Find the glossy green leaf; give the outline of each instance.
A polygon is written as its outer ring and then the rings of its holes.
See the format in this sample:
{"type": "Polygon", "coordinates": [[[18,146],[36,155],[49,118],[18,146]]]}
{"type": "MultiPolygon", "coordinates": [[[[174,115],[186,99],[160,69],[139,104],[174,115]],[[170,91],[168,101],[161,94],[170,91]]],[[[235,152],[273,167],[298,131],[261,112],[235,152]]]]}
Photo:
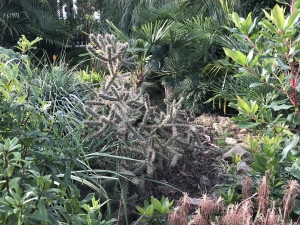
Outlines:
{"type": "Polygon", "coordinates": [[[265,84],[258,82],[254,82],[256,83],[252,83],[248,86],[251,88],[252,88],[264,85],[265,84]]]}
{"type": "Polygon", "coordinates": [[[67,182],[65,183],[69,185],[70,183],[71,174],[71,170],[70,167],[66,167],[65,173],[64,176],[64,181],[67,182]]]}
{"type": "Polygon", "coordinates": [[[266,20],[263,20],[262,23],[267,29],[273,33],[277,33],[277,29],[272,25],[273,24],[266,20]]]}
{"type": "Polygon", "coordinates": [[[296,113],[289,114],[287,117],[287,121],[294,125],[296,125],[300,124],[300,115],[299,117],[298,113],[294,112],[296,113]]]}
{"type": "Polygon", "coordinates": [[[252,61],[250,62],[249,67],[251,69],[255,66],[257,65],[259,59],[259,55],[256,55],[252,61]]]}
{"type": "Polygon", "coordinates": [[[288,5],[289,3],[284,0],[277,0],[275,1],[281,4],[285,4],[288,5]]]}
{"type": "Polygon", "coordinates": [[[239,15],[235,12],[234,13],[233,11],[232,16],[231,18],[234,23],[235,23],[236,27],[240,29],[241,27],[240,23],[240,19],[239,15]]]}
{"type": "Polygon", "coordinates": [[[286,167],[285,170],[289,172],[293,177],[299,180],[300,178],[300,168],[297,168],[293,166],[291,167],[286,167]]]}
{"type": "Polygon", "coordinates": [[[235,54],[235,52],[230,49],[226,48],[223,48],[226,55],[227,56],[234,60],[235,61],[236,61],[235,54]]]}
{"type": "Polygon", "coordinates": [[[260,42],[257,42],[256,44],[258,51],[263,52],[265,50],[265,46],[264,43],[260,42]]]}
{"type": "Polygon", "coordinates": [[[13,190],[10,190],[11,196],[13,197],[17,204],[21,203],[21,199],[22,200],[20,196],[13,190]]]}
{"type": "Polygon", "coordinates": [[[251,165],[252,168],[257,171],[261,173],[265,173],[265,172],[267,169],[264,165],[260,164],[257,162],[253,162],[251,165]]]}
{"type": "Polygon", "coordinates": [[[259,126],[257,125],[261,125],[259,123],[251,122],[240,122],[237,124],[239,128],[244,129],[249,129],[259,126]]]}
{"type": "Polygon", "coordinates": [[[152,203],[154,207],[155,210],[159,212],[162,210],[162,205],[158,199],[153,199],[152,203]]]}
{"type": "Polygon", "coordinates": [[[248,113],[250,113],[250,108],[247,102],[244,101],[244,100],[237,96],[238,100],[238,101],[237,105],[242,109],[248,113]]]}
{"type": "Polygon", "coordinates": [[[250,114],[252,114],[253,115],[257,113],[255,112],[257,112],[259,108],[258,104],[254,101],[255,102],[251,102],[251,107],[250,114]]]}
{"type": "Polygon", "coordinates": [[[275,24],[279,29],[283,29],[284,23],[285,21],[283,9],[276,4],[274,8],[272,9],[271,14],[273,21],[275,24]]]}
{"type": "Polygon", "coordinates": [[[141,214],[144,214],[145,210],[142,208],[138,206],[136,206],[137,211],[141,214]]]}
{"type": "Polygon", "coordinates": [[[151,204],[145,211],[145,215],[149,216],[149,217],[153,215],[154,211],[154,206],[151,204]]]}
{"type": "Polygon", "coordinates": [[[241,25],[240,29],[243,34],[247,35],[251,32],[250,30],[252,23],[252,21],[251,12],[250,12],[247,17],[246,20],[244,20],[241,24],[241,25]]]}
{"type": "Polygon", "coordinates": [[[247,58],[242,52],[238,51],[236,51],[235,54],[235,58],[238,63],[243,66],[245,66],[247,63],[247,58]]]}
{"type": "Polygon", "coordinates": [[[271,108],[275,111],[283,110],[284,108],[284,110],[292,108],[294,106],[290,105],[282,104],[280,105],[277,103],[273,101],[271,104],[266,107],[267,108],[271,108]]]}
{"type": "Polygon", "coordinates": [[[253,47],[249,52],[247,56],[247,62],[250,63],[252,61],[254,52],[254,51],[253,47]]]}
{"type": "Polygon", "coordinates": [[[0,205],[0,212],[5,213],[9,213],[7,212],[13,211],[13,208],[10,207],[6,205],[0,205]]]}
{"type": "Polygon", "coordinates": [[[296,9],[288,19],[288,21],[285,27],[284,26],[284,30],[286,30],[291,26],[295,24],[295,23],[299,21],[298,20],[300,13],[300,9],[297,9],[297,11],[296,9]]]}
{"type": "Polygon", "coordinates": [[[299,141],[299,136],[297,135],[293,135],[288,141],[288,142],[282,151],[280,155],[281,156],[280,161],[281,162],[283,162],[286,158],[289,152],[290,151],[298,145],[299,141]]]}
{"type": "Polygon", "coordinates": [[[297,34],[298,30],[297,29],[293,29],[293,30],[288,31],[281,37],[286,38],[292,38],[297,34]]]}
{"type": "Polygon", "coordinates": [[[34,220],[41,221],[45,221],[50,222],[50,221],[45,215],[35,212],[37,213],[29,214],[31,215],[26,215],[26,217],[34,220]]]}
{"type": "Polygon", "coordinates": [[[38,201],[38,206],[37,204],[39,214],[43,215],[46,219],[48,216],[47,217],[48,213],[47,215],[47,210],[45,206],[46,204],[44,200],[45,199],[40,199],[39,203],[38,201]]]}
{"type": "Polygon", "coordinates": [[[5,199],[7,202],[14,206],[18,205],[16,204],[16,200],[9,196],[6,196],[5,199]]]}
{"type": "Polygon", "coordinates": [[[10,177],[12,174],[14,170],[15,166],[13,165],[8,165],[8,166],[5,170],[4,172],[5,176],[10,177]]]}

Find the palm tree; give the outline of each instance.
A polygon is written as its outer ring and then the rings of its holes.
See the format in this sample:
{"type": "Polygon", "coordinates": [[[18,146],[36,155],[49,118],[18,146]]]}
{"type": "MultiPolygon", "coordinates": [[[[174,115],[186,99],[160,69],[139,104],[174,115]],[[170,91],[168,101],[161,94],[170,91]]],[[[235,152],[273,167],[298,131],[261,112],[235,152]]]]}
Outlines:
{"type": "Polygon", "coordinates": [[[67,27],[63,20],[60,19],[57,14],[57,8],[53,0],[0,0],[0,43],[4,46],[12,46],[18,41],[19,37],[23,34],[29,38],[41,37],[47,42],[62,45],[66,43],[70,36],[67,31],[67,27]]]}
{"type": "Polygon", "coordinates": [[[164,7],[141,10],[135,14],[135,18],[141,23],[132,29],[134,38],[143,40],[148,42],[151,49],[147,51],[151,54],[151,60],[158,68],[158,73],[164,77],[164,83],[170,86],[173,90],[173,96],[184,95],[186,109],[198,111],[209,111],[213,108],[203,103],[213,95],[212,91],[210,90],[211,84],[215,82],[215,77],[206,75],[199,76],[205,67],[210,63],[219,57],[219,44],[216,38],[218,34],[224,32],[223,26],[228,26],[229,22],[228,14],[233,12],[236,6],[235,1],[227,0],[212,0],[208,1],[202,0],[187,0],[181,1],[176,4],[165,5],[164,7]],[[160,47],[168,45],[168,52],[158,52],[165,49],[160,47]]]}

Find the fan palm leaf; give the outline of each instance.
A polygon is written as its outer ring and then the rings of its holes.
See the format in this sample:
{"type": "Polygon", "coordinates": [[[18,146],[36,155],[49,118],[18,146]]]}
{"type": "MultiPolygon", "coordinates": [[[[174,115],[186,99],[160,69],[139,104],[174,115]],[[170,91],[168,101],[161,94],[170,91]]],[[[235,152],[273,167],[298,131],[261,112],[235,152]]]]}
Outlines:
{"type": "Polygon", "coordinates": [[[15,43],[19,38],[23,34],[30,38],[34,38],[38,36],[51,43],[62,44],[66,42],[70,35],[67,32],[67,28],[63,21],[58,17],[57,13],[57,9],[51,5],[49,0],[38,0],[34,1],[20,0],[9,0],[11,1],[0,0],[0,18],[1,34],[0,39],[4,45],[11,45],[15,43]]]}
{"type": "Polygon", "coordinates": [[[138,28],[133,26],[133,30],[137,37],[142,39],[146,41],[152,45],[157,45],[164,44],[169,38],[169,31],[172,26],[175,23],[168,20],[162,21],[164,20],[160,20],[160,21],[151,22],[141,25],[142,26],[138,28]]]}
{"type": "Polygon", "coordinates": [[[186,18],[190,18],[192,16],[198,15],[202,15],[206,17],[209,17],[214,20],[219,22],[220,24],[224,24],[228,21],[228,17],[227,15],[232,12],[235,11],[236,5],[236,1],[226,0],[212,0],[208,1],[202,0],[186,0],[186,1],[182,3],[182,7],[184,10],[186,18]]]}

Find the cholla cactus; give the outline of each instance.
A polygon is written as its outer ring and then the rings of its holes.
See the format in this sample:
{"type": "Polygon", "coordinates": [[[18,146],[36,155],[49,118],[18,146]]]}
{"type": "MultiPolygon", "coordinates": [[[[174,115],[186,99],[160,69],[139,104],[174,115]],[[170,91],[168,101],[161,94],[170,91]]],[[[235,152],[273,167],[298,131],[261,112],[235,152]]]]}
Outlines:
{"type": "MultiPolygon", "coordinates": [[[[153,171],[158,167],[163,168],[163,165],[175,166],[185,150],[191,150],[195,151],[201,148],[202,143],[197,133],[197,129],[203,129],[203,126],[191,126],[178,119],[183,99],[171,102],[165,100],[167,107],[167,112],[156,112],[153,106],[151,108],[149,97],[144,91],[142,85],[136,90],[130,85],[130,73],[121,73],[122,65],[131,61],[125,56],[128,48],[128,43],[116,42],[114,35],[89,35],[92,43],[86,47],[91,55],[106,65],[109,72],[105,82],[100,90],[95,93],[94,100],[85,102],[84,111],[86,114],[90,115],[90,119],[84,122],[87,128],[98,128],[93,134],[93,138],[102,138],[109,132],[113,131],[113,135],[117,138],[124,140],[137,139],[130,147],[131,152],[135,153],[137,158],[147,161],[149,163],[142,165],[136,165],[135,170],[131,167],[130,171],[135,174],[141,174],[141,170],[146,171],[148,176],[153,174],[153,171]],[[162,164],[167,161],[169,164],[162,164]]],[[[119,149],[117,153],[123,152],[125,156],[126,149],[119,149]]]]}

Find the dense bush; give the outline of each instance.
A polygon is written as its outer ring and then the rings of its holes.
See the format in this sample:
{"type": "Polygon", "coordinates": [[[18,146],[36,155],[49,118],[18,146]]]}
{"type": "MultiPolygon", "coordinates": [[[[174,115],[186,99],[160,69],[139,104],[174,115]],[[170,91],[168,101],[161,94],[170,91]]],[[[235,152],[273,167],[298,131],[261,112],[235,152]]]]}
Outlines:
{"type": "Polygon", "coordinates": [[[298,150],[299,136],[299,94],[298,90],[299,78],[299,57],[298,53],[299,39],[297,34],[298,28],[297,22],[300,14],[299,1],[294,0],[286,9],[277,5],[272,9],[270,13],[263,9],[265,16],[259,24],[256,19],[253,20],[251,14],[245,19],[239,17],[237,13],[232,13],[231,18],[236,27],[228,29],[233,33],[232,38],[237,43],[242,43],[247,47],[243,48],[233,48],[223,47],[228,59],[220,61],[226,66],[236,67],[236,73],[231,84],[241,84],[242,87],[229,86],[227,82],[218,94],[232,101],[229,106],[238,110],[239,115],[232,117],[232,120],[237,122],[240,128],[255,129],[258,136],[254,137],[248,135],[249,150],[253,153],[254,161],[251,165],[253,175],[264,176],[265,171],[269,171],[270,184],[274,192],[280,196],[282,193],[281,184],[291,178],[299,181],[299,154],[298,150]]]}
{"type": "MultiPolygon", "coordinates": [[[[80,122],[70,124],[72,117],[65,112],[52,110],[53,105],[52,101],[44,101],[43,85],[38,82],[39,70],[31,66],[30,60],[25,53],[33,48],[33,44],[39,39],[29,42],[24,36],[20,41],[18,46],[22,51],[22,55],[18,62],[11,60],[5,63],[0,62],[0,142],[0,190],[1,194],[0,201],[0,224],[102,224],[104,220],[100,211],[102,202],[97,199],[105,194],[99,185],[91,183],[91,179],[87,180],[77,168],[86,168],[84,153],[80,139],[83,127],[80,122]],[[98,193],[97,197],[92,193],[85,196],[78,188],[78,182],[87,184],[98,193]]],[[[114,221],[110,220],[108,224],[114,221]]]]}

